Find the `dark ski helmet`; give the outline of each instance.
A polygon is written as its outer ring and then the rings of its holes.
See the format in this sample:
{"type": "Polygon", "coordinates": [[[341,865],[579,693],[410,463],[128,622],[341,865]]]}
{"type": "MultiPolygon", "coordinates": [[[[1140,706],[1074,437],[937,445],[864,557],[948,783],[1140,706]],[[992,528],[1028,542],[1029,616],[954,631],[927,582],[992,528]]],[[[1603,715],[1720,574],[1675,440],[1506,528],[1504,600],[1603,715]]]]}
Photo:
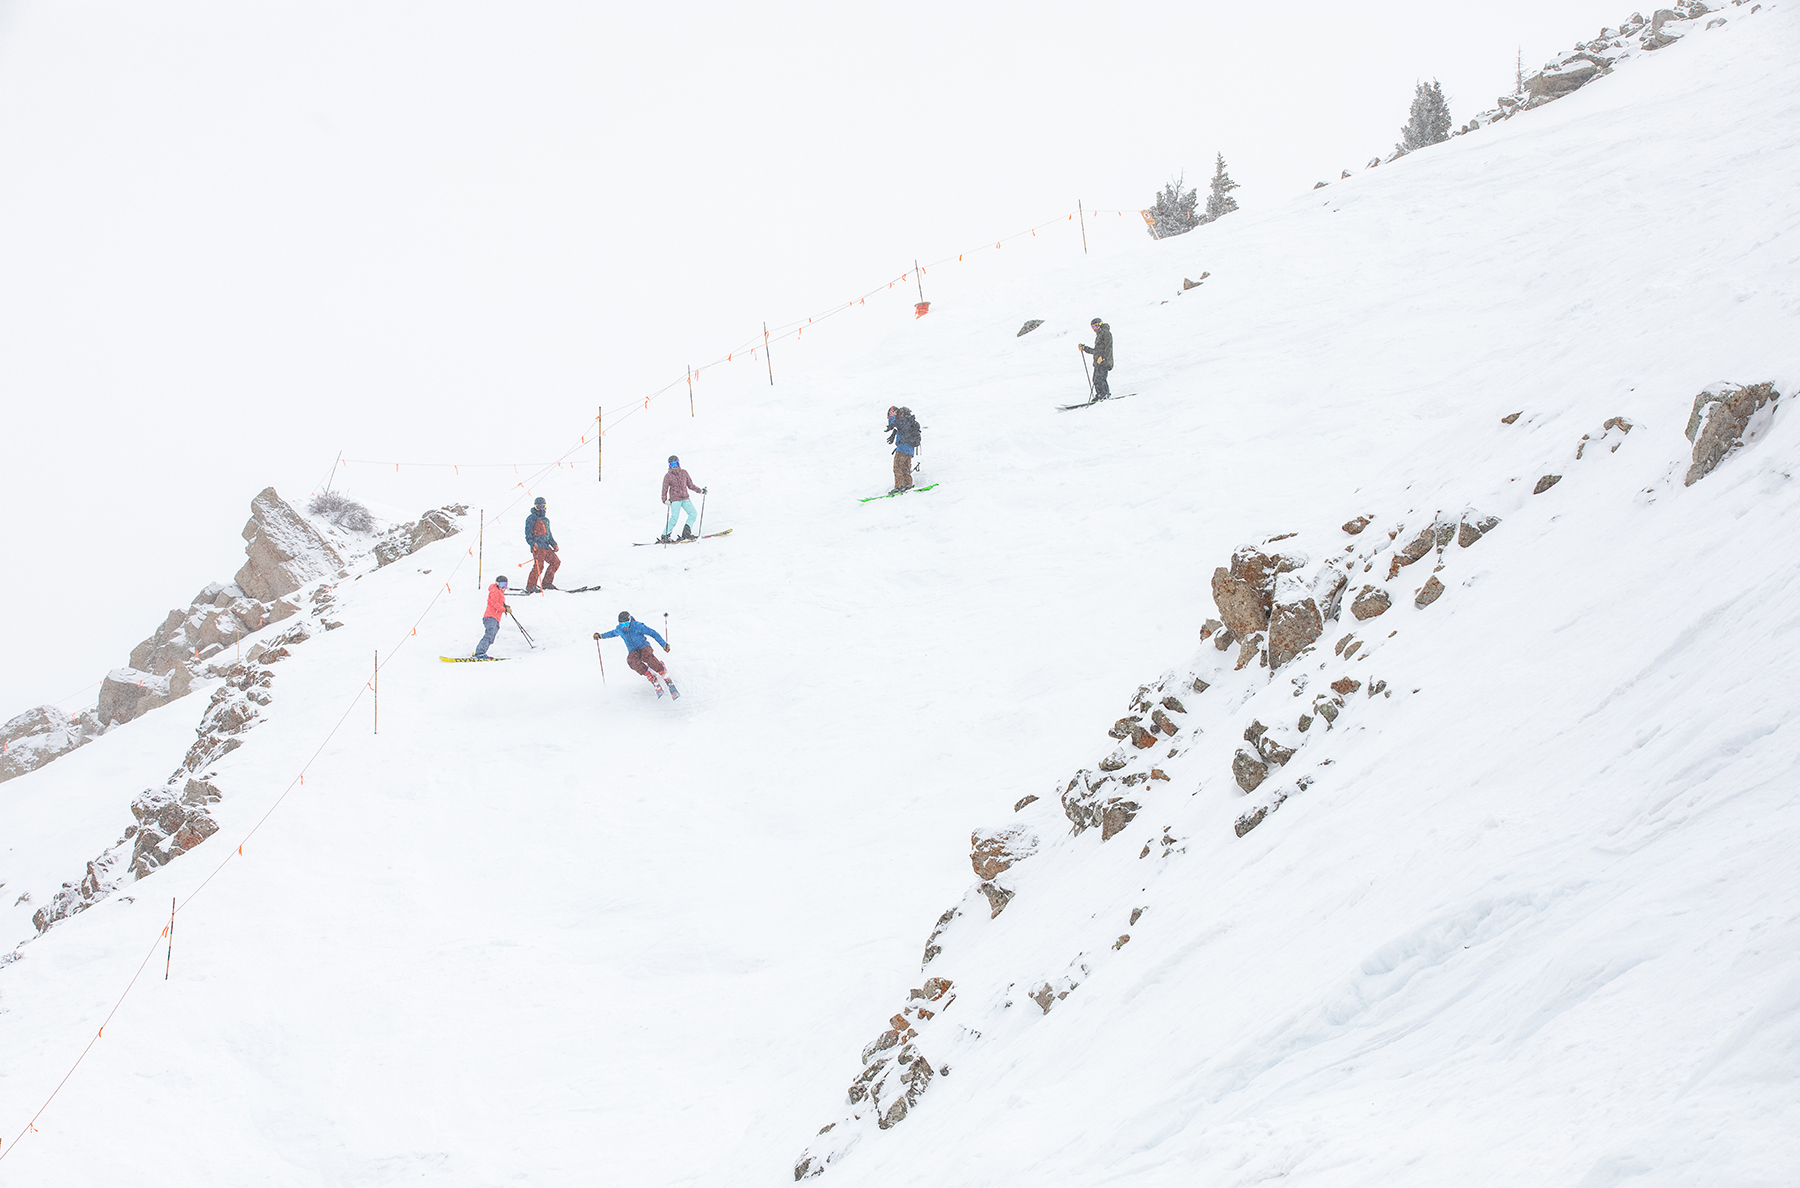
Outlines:
{"type": "Polygon", "coordinates": [[[546,505],[546,501],[544,497],[537,497],[534,501],[534,506],[538,508],[542,508],[546,505]]]}
{"type": "Polygon", "coordinates": [[[627,611],[620,611],[618,617],[618,623],[626,623],[632,621],[632,615],[627,611]]]}
{"type": "Polygon", "coordinates": [[[671,455],[668,459],[668,463],[671,467],[679,465],[679,460],[677,456],[671,455]]]}
{"type": "Polygon", "coordinates": [[[503,574],[498,576],[494,580],[495,584],[503,586],[507,586],[509,580],[506,575],[503,574]]]}
{"type": "Polygon", "coordinates": [[[1090,327],[1097,327],[1104,324],[1103,319],[1096,317],[1090,320],[1090,327]]]}

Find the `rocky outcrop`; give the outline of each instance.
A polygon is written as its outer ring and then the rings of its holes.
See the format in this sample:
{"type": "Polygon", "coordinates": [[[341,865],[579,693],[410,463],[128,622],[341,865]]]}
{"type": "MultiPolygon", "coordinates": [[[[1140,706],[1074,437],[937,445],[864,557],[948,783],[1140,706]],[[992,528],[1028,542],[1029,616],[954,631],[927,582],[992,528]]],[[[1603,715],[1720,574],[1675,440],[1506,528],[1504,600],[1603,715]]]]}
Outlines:
{"type": "Polygon", "coordinates": [[[1269,615],[1269,661],[1271,669],[1278,669],[1312,645],[1322,635],[1324,622],[1318,606],[1304,583],[1292,574],[1283,574],[1277,578],[1269,615]]]}
{"type": "Polygon", "coordinates": [[[1444,585],[1434,574],[1416,594],[1415,599],[1415,608],[1422,609],[1434,603],[1445,591],[1444,585]]]}
{"type": "Polygon", "coordinates": [[[454,517],[466,512],[466,507],[458,505],[451,507],[426,511],[417,522],[390,530],[374,547],[373,553],[379,568],[418,551],[427,545],[455,534],[461,530],[454,517]]]}
{"type": "Polygon", "coordinates": [[[1686,430],[1686,436],[1693,446],[1690,466],[1683,485],[1691,486],[1710,473],[1728,456],[1754,437],[1760,428],[1755,422],[1762,419],[1758,415],[1767,409],[1770,416],[1780,396],[1771,382],[1743,386],[1722,381],[1710,386],[1696,396],[1686,430]]]}
{"type": "Polygon", "coordinates": [[[191,689],[192,678],[186,666],[179,666],[162,675],[130,669],[114,669],[103,680],[96,709],[97,718],[103,730],[132,720],[150,710],[186,695],[191,689]]]}
{"type": "Polygon", "coordinates": [[[197,846],[219,830],[207,809],[222,798],[218,790],[212,783],[189,778],[179,793],[171,785],[147,790],[132,801],[131,811],[137,822],[134,830],[127,830],[133,846],[129,870],[133,878],[143,878],[153,870],[197,846]]]}
{"type": "Polygon", "coordinates": [[[1100,828],[1102,841],[1110,840],[1133,820],[1141,807],[1137,802],[1110,794],[1113,789],[1114,777],[1109,775],[1096,778],[1093,773],[1083,770],[1071,779],[1062,796],[1061,802],[1065,815],[1073,824],[1072,834],[1078,835],[1089,828],[1100,828]]]}
{"type": "Polygon", "coordinates": [[[97,738],[103,729],[96,711],[91,709],[72,717],[53,706],[46,705],[18,714],[0,727],[0,784],[33,770],[97,738]]]}
{"type": "Polygon", "coordinates": [[[251,517],[242,534],[247,542],[248,559],[236,576],[235,584],[251,598],[267,602],[293,592],[311,582],[328,576],[343,565],[338,553],[310,523],[279,497],[274,488],[269,486],[251,501],[251,517]]]}
{"type": "Polygon", "coordinates": [[[1035,853],[1038,847],[1038,839],[1032,831],[1022,825],[998,829],[975,830],[971,835],[971,862],[976,877],[985,882],[992,882],[1017,862],[1035,853]]]}
{"type": "Polygon", "coordinates": [[[1561,481],[1562,475],[1548,474],[1540,477],[1533,489],[1533,495],[1543,494],[1561,481]]]}
{"type": "Polygon", "coordinates": [[[1383,588],[1366,584],[1351,603],[1351,613],[1359,622],[1384,614],[1391,606],[1391,598],[1383,588]]]}

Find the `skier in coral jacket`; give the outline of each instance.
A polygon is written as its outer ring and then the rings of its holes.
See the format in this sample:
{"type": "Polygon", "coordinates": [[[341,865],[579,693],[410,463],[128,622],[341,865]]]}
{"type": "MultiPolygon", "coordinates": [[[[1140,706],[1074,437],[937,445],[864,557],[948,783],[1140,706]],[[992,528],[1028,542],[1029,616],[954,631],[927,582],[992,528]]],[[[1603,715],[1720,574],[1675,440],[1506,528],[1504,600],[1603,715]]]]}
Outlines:
{"type": "Polygon", "coordinates": [[[510,610],[505,600],[509,581],[505,575],[499,575],[488,589],[487,601],[483,616],[484,634],[473,652],[477,659],[486,659],[488,649],[494,641],[500,628],[502,616],[510,610]]]}

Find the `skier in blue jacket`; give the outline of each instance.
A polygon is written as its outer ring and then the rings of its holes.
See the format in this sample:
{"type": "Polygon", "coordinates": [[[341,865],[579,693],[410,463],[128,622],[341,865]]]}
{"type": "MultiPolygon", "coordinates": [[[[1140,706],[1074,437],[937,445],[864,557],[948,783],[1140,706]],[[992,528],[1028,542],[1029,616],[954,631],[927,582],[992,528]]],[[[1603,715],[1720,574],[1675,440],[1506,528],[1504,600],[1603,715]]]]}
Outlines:
{"type": "Polygon", "coordinates": [[[671,649],[663,637],[648,626],[633,619],[628,611],[620,611],[617,628],[601,634],[598,638],[620,637],[628,648],[627,665],[647,678],[660,699],[664,690],[656,674],[661,674],[672,696],[680,697],[662,662],[655,654],[649,643],[651,638],[661,645],[665,654],[671,649]]]}

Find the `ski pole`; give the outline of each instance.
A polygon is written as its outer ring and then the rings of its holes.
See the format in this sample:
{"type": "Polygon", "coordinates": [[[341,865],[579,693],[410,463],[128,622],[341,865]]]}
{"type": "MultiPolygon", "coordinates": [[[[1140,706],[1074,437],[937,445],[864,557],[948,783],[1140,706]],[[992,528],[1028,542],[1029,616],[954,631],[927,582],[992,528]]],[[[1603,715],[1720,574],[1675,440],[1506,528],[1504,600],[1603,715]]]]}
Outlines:
{"type": "Polygon", "coordinates": [[[701,512],[697,529],[697,535],[703,535],[704,519],[704,514],[706,503],[707,493],[703,489],[702,496],[702,503],[701,512]]]}
{"type": "Polygon", "coordinates": [[[506,612],[521,632],[530,647],[535,648],[535,644],[529,634],[510,609],[506,612]]]}
{"type": "Polygon", "coordinates": [[[671,634],[669,624],[669,615],[666,611],[664,615],[665,621],[665,630],[663,633],[666,646],[671,638],[671,634]]]}
{"type": "Polygon", "coordinates": [[[1080,353],[1085,376],[1087,380],[1090,391],[1090,399],[1097,398],[1097,392],[1094,386],[1087,360],[1085,350],[1080,353]]]}
{"type": "Polygon", "coordinates": [[[607,682],[604,673],[604,663],[602,650],[600,642],[601,638],[601,634],[596,632],[593,637],[596,643],[597,654],[603,679],[603,685],[607,682]]]}

